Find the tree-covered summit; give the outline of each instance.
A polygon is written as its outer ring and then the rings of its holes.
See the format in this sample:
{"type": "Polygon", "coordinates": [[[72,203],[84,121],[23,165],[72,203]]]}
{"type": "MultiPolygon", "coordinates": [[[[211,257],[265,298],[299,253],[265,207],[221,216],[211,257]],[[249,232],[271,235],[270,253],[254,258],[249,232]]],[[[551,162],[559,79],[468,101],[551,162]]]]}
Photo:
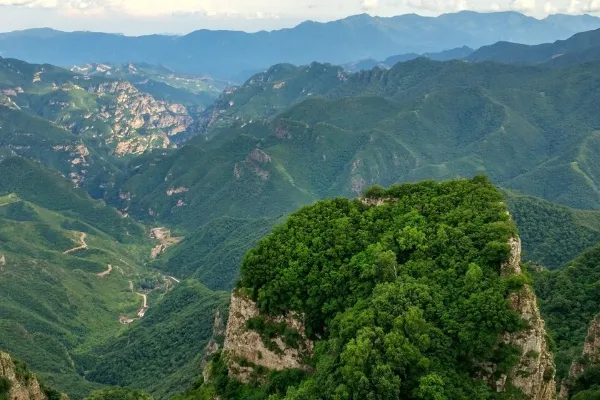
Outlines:
{"type": "Polygon", "coordinates": [[[305,374],[271,375],[269,384],[258,387],[237,385],[222,368],[224,355],[217,358],[213,365],[214,379],[199,390],[215,390],[226,398],[247,398],[326,399],[492,399],[498,397],[482,378],[487,375],[482,365],[495,365],[498,376],[509,371],[518,361],[520,352],[516,346],[500,344],[502,334],[523,329],[522,321],[509,303],[508,295],[527,282],[523,275],[501,274],[501,267],[510,257],[509,239],[517,233],[500,193],[484,176],[439,183],[430,181],[368,190],[362,198],[325,200],[299,210],[248,253],[243,260],[239,288],[257,302],[265,317],[295,311],[304,317],[307,335],[316,341],[314,353],[308,362],[311,371],[305,374]]]}

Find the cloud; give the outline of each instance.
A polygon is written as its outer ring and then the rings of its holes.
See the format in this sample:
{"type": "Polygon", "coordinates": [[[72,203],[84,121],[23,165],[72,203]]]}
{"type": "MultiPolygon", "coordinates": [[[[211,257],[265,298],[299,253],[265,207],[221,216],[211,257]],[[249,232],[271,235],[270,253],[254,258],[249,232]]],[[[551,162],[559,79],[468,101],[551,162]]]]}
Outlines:
{"type": "Polygon", "coordinates": [[[600,12],[600,0],[589,0],[586,2],[584,2],[584,6],[581,11],[585,13],[589,13],[600,12]]]}
{"type": "Polygon", "coordinates": [[[567,11],[569,13],[575,14],[584,13],[591,13],[600,12],[600,0],[570,0],[570,2],[567,11]]]}
{"type": "Polygon", "coordinates": [[[0,0],[0,6],[13,6],[18,7],[39,8],[56,8],[59,4],[59,0],[0,0]]]}
{"type": "Polygon", "coordinates": [[[414,9],[430,11],[439,13],[450,12],[455,12],[470,9],[470,5],[468,0],[447,0],[443,1],[437,0],[406,0],[406,5],[414,9]]]}
{"type": "Polygon", "coordinates": [[[380,4],[379,0],[361,0],[361,9],[365,11],[371,11],[377,9],[380,5],[380,4]]]}
{"type": "Polygon", "coordinates": [[[536,0],[511,0],[510,5],[510,9],[514,11],[525,12],[530,12],[535,11],[537,7],[536,0]]]}

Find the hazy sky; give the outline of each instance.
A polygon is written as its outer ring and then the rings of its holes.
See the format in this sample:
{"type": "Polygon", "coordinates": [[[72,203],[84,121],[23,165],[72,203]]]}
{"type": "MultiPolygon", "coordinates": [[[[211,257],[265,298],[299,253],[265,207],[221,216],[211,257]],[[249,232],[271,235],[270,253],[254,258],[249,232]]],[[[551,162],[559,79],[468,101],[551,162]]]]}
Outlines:
{"type": "Polygon", "coordinates": [[[263,29],[267,30],[293,26],[306,19],[321,21],[333,20],[360,13],[367,12],[374,15],[388,16],[409,13],[431,15],[468,9],[477,11],[514,10],[538,17],[543,17],[549,13],[596,13],[600,11],[600,0],[0,0],[0,32],[37,27],[50,27],[63,30],[89,30],[115,32],[130,34],[165,33],[185,33],[198,29],[233,29],[253,31],[263,29]]]}

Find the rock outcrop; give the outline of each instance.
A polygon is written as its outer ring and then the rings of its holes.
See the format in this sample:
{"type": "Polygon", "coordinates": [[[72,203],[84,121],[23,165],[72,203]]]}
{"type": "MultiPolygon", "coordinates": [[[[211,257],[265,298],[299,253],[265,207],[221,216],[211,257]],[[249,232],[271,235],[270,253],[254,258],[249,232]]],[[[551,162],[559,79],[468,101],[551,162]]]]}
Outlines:
{"type": "MultiPolygon", "coordinates": [[[[37,378],[27,370],[23,371],[23,368],[18,368],[9,354],[0,351],[0,378],[9,382],[8,387],[8,391],[5,393],[0,392],[0,399],[3,395],[8,400],[48,400],[48,396],[45,391],[41,386],[37,378]]],[[[68,400],[67,396],[63,394],[60,400],[68,400]]],[[[0,390],[3,390],[1,385],[0,390]]]]}
{"type": "Polygon", "coordinates": [[[235,289],[232,294],[223,350],[223,354],[227,357],[229,374],[242,382],[250,381],[254,373],[254,368],[248,364],[263,367],[269,370],[300,369],[308,368],[303,361],[304,357],[311,357],[314,343],[306,338],[304,325],[300,316],[294,313],[289,313],[285,316],[269,317],[263,316],[266,321],[274,323],[285,323],[289,328],[296,329],[301,338],[298,344],[298,348],[291,348],[285,345],[282,339],[278,337],[273,340],[276,344],[278,350],[274,351],[264,342],[259,333],[247,328],[248,321],[261,315],[256,303],[240,292],[235,289]]]}
{"type": "MultiPolygon", "coordinates": [[[[536,297],[530,285],[525,285],[518,291],[510,294],[510,302],[514,310],[518,312],[525,324],[525,328],[520,331],[505,334],[501,341],[507,345],[518,346],[520,350],[520,361],[506,374],[495,375],[495,365],[484,366],[489,374],[490,384],[499,392],[505,391],[508,384],[522,391],[526,398],[532,400],[552,400],[556,398],[555,367],[553,356],[550,350],[544,323],[539,310],[536,297]]],[[[501,274],[505,276],[522,274],[521,265],[521,242],[519,238],[514,238],[509,241],[511,253],[509,260],[501,266],[501,274]]]]}

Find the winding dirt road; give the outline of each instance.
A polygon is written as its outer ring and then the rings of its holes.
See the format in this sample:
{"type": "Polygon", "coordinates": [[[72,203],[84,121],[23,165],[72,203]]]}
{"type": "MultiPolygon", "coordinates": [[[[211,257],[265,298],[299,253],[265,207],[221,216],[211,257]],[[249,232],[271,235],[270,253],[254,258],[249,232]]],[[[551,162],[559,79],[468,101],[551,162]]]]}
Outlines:
{"type": "Polygon", "coordinates": [[[87,249],[88,247],[87,243],[86,242],[87,234],[83,232],[80,232],[80,236],[79,240],[81,244],[78,246],[68,250],[64,251],[63,254],[68,254],[78,250],[87,249]]]}
{"type": "Polygon", "coordinates": [[[109,263],[107,266],[107,270],[104,271],[100,273],[97,273],[96,276],[102,278],[107,276],[111,273],[112,269],[112,267],[109,263]]]}

